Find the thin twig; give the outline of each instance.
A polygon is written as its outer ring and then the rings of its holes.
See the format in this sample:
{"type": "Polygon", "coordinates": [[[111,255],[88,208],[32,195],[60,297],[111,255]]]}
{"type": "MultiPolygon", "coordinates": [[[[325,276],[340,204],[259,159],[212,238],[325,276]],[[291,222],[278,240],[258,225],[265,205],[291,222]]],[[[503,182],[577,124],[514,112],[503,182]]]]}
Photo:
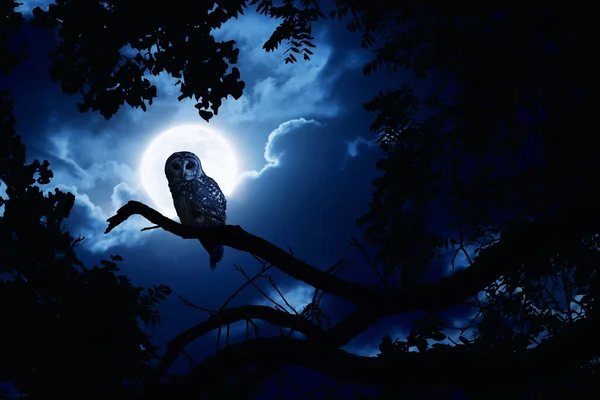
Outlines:
{"type": "Polygon", "coordinates": [[[298,315],[298,313],[294,307],[289,303],[278,288],[272,276],[269,276],[269,281],[272,286],[276,291],[287,306],[297,315],[298,315]]]}
{"type": "Polygon", "coordinates": [[[358,241],[356,238],[352,237],[350,245],[347,247],[356,247],[360,251],[370,267],[375,273],[382,283],[383,287],[387,287],[387,282],[385,278],[381,273],[377,267],[375,263],[368,254],[365,249],[358,241]]]}
{"type": "Polygon", "coordinates": [[[155,226],[147,227],[141,229],[141,231],[147,231],[159,228],[161,228],[160,226],[156,225],[155,226]]]}
{"type": "Polygon", "coordinates": [[[182,300],[186,306],[202,310],[203,311],[207,312],[211,315],[213,315],[217,312],[213,310],[212,310],[196,305],[193,303],[184,298],[180,295],[178,295],[178,298],[182,300]]]}
{"type": "Polygon", "coordinates": [[[227,324],[226,327],[226,347],[229,347],[230,345],[230,325],[232,324],[227,324]]]}
{"type": "Polygon", "coordinates": [[[263,260],[257,256],[255,254],[251,253],[251,256],[264,267],[268,264],[267,263],[265,260],[263,260]]]}
{"type": "Polygon", "coordinates": [[[326,272],[332,275],[336,275],[344,268],[346,264],[346,260],[344,259],[340,259],[333,265],[326,270],[326,272]]]}
{"type": "Polygon", "coordinates": [[[231,301],[248,286],[254,283],[255,279],[256,280],[263,275],[265,272],[271,268],[272,268],[272,264],[262,268],[255,276],[248,280],[237,289],[223,304],[220,308],[219,311],[220,311],[224,310],[230,301],[231,301]]]}
{"type": "MultiPolygon", "coordinates": [[[[287,313],[289,313],[289,311],[288,311],[264,292],[255,282],[250,282],[250,284],[254,287],[268,300],[275,305],[276,308],[287,313]]],[[[234,264],[234,267],[241,273],[242,273],[249,282],[251,278],[248,276],[242,268],[234,264]]]]}
{"type": "Polygon", "coordinates": [[[194,369],[194,362],[191,356],[183,349],[181,352],[181,354],[182,354],[189,360],[189,364],[190,372],[194,369]]]}
{"type": "Polygon", "coordinates": [[[247,320],[254,328],[255,338],[259,338],[259,328],[257,324],[253,321],[251,320],[247,320]]]}
{"type": "Polygon", "coordinates": [[[220,344],[220,340],[222,328],[222,326],[219,326],[217,334],[216,349],[217,353],[219,350],[220,344]]]}
{"type": "Polygon", "coordinates": [[[472,266],[473,263],[468,253],[464,247],[464,246],[461,245],[459,249],[460,250],[462,250],[465,255],[466,258],[469,264],[469,266],[472,266]]]}

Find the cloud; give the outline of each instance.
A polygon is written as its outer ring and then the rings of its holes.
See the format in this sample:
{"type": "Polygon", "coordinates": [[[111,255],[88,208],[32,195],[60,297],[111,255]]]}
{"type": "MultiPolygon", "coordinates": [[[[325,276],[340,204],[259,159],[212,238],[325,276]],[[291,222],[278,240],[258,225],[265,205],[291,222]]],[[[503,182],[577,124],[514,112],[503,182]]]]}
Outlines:
{"type": "MultiPolygon", "coordinates": [[[[144,146],[156,134],[175,125],[201,122],[192,100],[177,101],[179,87],[173,86],[176,80],[165,74],[150,78],[158,87],[159,95],[147,112],[125,107],[108,122],[97,114],[86,115],[84,119],[79,113],[71,115],[55,103],[48,107],[46,118],[39,118],[39,132],[45,132],[32,138],[28,143],[28,155],[49,159],[55,176],[50,185],[66,187],[77,196],[73,215],[80,215],[80,219],[70,219],[79,226],[72,231],[77,234],[80,227],[87,240],[83,243],[93,251],[104,251],[112,246],[134,244],[139,238],[138,225],[124,225],[110,235],[102,235],[108,218],[124,200],[144,196],[143,201],[148,199],[140,183],[138,168],[144,146]]],[[[237,20],[228,21],[215,35],[219,41],[235,39],[240,49],[239,67],[246,84],[244,95],[240,100],[227,99],[211,123],[225,131],[241,135],[250,132],[267,132],[276,127],[268,136],[264,148],[254,140],[239,140],[246,151],[242,153],[250,162],[256,162],[241,177],[258,177],[266,170],[280,165],[286,152],[275,149],[276,138],[307,125],[319,125],[319,121],[339,115],[340,107],[336,100],[335,86],[345,71],[357,69],[356,54],[348,59],[335,55],[326,26],[315,27],[315,41],[318,45],[310,61],[287,65],[283,61],[283,49],[267,54],[262,47],[277,25],[277,20],[256,14],[252,11],[237,20]],[[261,152],[264,159],[264,167],[260,159],[261,152]]],[[[22,9],[29,9],[49,1],[27,2],[22,9]]]]}
{"type": "MultiPolygon", "coordinates": [[[[342,349],[357,355],[369,357],[374,357],[380,353],[379,346],[384,335],[389,334],[393,342],[397,339],[400,341],[406,341],[412,329],[413,323],[410,323],[404,326],[397,325],[389,327],[382,326],[374,337],[365,343],[363,339],[356,343],[351,343],[342,349]]],[[[446,321],[449,322],[448,327],[442,331],[447,337],[440,341],[432,339],[426,339],[430,347],[435,343],[453,346],[457,343],[461,343],[459,336],[463,336],[469,340],[474,340],[474,332],[477,327],[477,323],[467,329],[462,334],[460,328],[466,328],[470,324],[472,320],[478,316],[478,310],[472,310],[470,313],[460,317],[445,317],[446,321]]],[[[408,352],[418,352],[417,348],[414,346],[409,348],[408,352]]]]}
{"type": "Polygon", "coordinates": [[[75,195],[75,205],[68,222],[72,234],[76,236],[80,235],[86,238],[81,246],[94,253],[106,251],[115,246],[133,247],[149,236],[141,234],[140,229],[149,225],[142,218],[134,217],[122,224],[108,235],[103,234],[107,224],[106,220],[120,207],[128,201],[134,199],[141,200],[139,193],[144,193],[137,176],[128,164],[109,159],[101,161],[93,161],[83,168],[80,160],[87,161],[87,154],[77,151],[77,146],[73,146],[70,133],[66,131],[58,134],[49,135],[50,148],[48,152],[52,159],[51,166],[54,176],[49,185],[40,186],[43,191],[58,189],[75,195]]]}
{"type": "Polygon", "coordinates": [[[368,149],[377,148],[378,146],[376,139],[368,140],[361,136],[357,136],[354,140],[345,141],[346,149],[346,157],[342,161],[339,169],[342,170],[347,167],[349,162],[358,157],[360,152],[359,151],[362,146],[368,149]]]}
{"type": "MultiPolygon", "coordinates": [[[[294,310],[287,305],[275,288],[271,287],[267,289],[263,289],[267,296],[291,313],[295,311],[300,314],[306,306],[312,301],[314,290],[312,286],[302,283],[297,283],[292,286],[288,285],[278,285],[278,288],[285,298],[287,302],[294,310]]],[[[229,325],[229,332],[232,338],[239,339],[246,334],[246,321],[239,321],[229,325]]],[[[261,295],[253,304],[275,308],[273,302],[261,295]]],[[[257,319],[254,323],[261,331],[264,329],[273,329],[271,324],[257,319]]],[[[304,336],[298,332],[293,332],[292,337],[300,338],[304,336]]],[[[254,336],[253,328],[250,328],[251,336],[254,336]]]]}
{"type": "MultiPolygon", "coordinates": [[[[104,234],[107,224],[106,220],[113,215],[113,212],[107,212],[101,207],[94,203],[86,193],[81,193],[76,186],[70,186],[62,184],[44,186],[52,190],[56,188],[62,191],[71,193],[75,195],[75,205],[68,222],[69,228],[72,235],[85,237],[82,247],[94,253],[104,252],[114,247],[118,246],[133,247],[141,243],[143,237],[147,237],[147,235],[141,235],[141,229],[149,225],[149,224],[139,217],[132,217],[113,230],[108,236],[104,234]]],[[[135,191],[122,182],[114,188],[112,198],[118,197],[118,193],[125,190],[131,193],[135,193],[135,191]]]]}
{"type": "Polygon", "coordinates": [[[285,153],[284,151],[277,153],[274,152],[274,145],[277,138],[286,134],[306,124],[313,124],[319,126],[322,124],[312,119],[308,120],[304,118],[295,119],[289,120],[279,125],[277,129],[273,130],[269,135],[264,150],[264,158],[267,163],[262,167],[260,171],[245,171],[240,174],[241,179],[249,177],[253,178],[257,178],[268,169],[279,166],[281,159],[285,153]]]}
{"type": "Polygon", "coordinates": [[[47,9],[48,5],[55,2],[52,0],[17,0],[18,3],[22,3],[16,9],[17,12],[21,12],[27,16],[31,13],[33,9],[39,6],[43,9],[47,9]]]}
{"type": "MultiPolygon", "coordinates": [[[[322,24],[315,28],[315,41],[318,45],[310,61],[300,60],[292,65],[283,63],[285,46],[267,54],[262,46],[277,26],[280,21],[248,11],[242,18],[229,20],[219,29],[212,31],[217,40],[235,40],[240,52],[237,66],[240,70],[242,79],[246,84],[243,95],[240,99],[236,100],[230,97],[224,100],[219,110],[218,118],[212,118],[211,123],[230,127],[237,125],[242,129],[248,129],[248,123],[263,124],[270,124],[303,116],[307,118],[334,117],[338,115],[340,106],[334,97],[334,85],[346,70],[359,68],[343,59],[335,60],[336,67],[331,67],[333,49],[330,44],[326,27],[322,24]]],[[[198,112],[193,106],[195,100],[187,99],[177,102],[179,87],[173,86],[177,80],[165,74],[161,74],[157,77],[147,76],[157,86],[159,95],[158,101],[168,98],[168,103],[178,105],[172,118],[182,123],[198,119],[198,112]]]]}
{"type": "MultiPolygon", "coordinates": [[[[7,186],[1,178],[0,180],[0,198],[7,199],[8,197],[7,193],[6,192],[7,186]]],[[[5,207],[3,203],[1,206],[0,204],[0,216],[1,218],[4,214],[4,211],[5,207]]]]}
{"type": "Polygon", "coordinates": [[[347,141],[346,144],[347,151],[349,156],[353,158],[357,157],[359,153],[359,149],[362,145],[368,148],[372,148],[377,146],[376,140],[367,140],[361,136],[357,136],[357,138],[351,141],[347,141]]]}
{"type": "MultiPolygon", "coordinates": [[[[366,343],[359,339],[360,344],[355,342],[342,347],[342,349],[356,355],[368,357],[374,357],[380,353],[379,346],[384,335],[389,334],[394,342],[397,338],[403,342],[411,331],[407,328],[388,327],[390,328],[381,328],[376,335],[366,343]]],[[[416,351],[412,347],[409,351],[416,351]]]]}
{"type": "MultiPolygon", "coordinates": [[[[279,291],[283,294],[287,303],[299,313],[301,313],[304,307],[311,302],[315,290],[312,286],[302,283],[296,283],[292,286],[288,286],[278,287],[279,291]]],[[[265,291],[270,298],[289,311],[292,312],[294,311],[288,306],[287,306],[275,288],[272,287],[265,291]]],[[[274,305],[270,300],[262,296],[255,304],[273,307],[274,305]]]]}

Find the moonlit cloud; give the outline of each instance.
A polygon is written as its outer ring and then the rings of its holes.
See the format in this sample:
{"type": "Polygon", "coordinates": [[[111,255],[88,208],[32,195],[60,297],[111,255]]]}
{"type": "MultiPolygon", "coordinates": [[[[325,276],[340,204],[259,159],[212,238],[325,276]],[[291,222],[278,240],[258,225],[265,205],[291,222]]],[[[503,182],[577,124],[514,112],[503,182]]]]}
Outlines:
{"type": "Polygon", "coordinates": [[[330,94],[333,86],[344,71],[352,66],[342,65],[333,72],[325,70],[329,63],[332,52],[326,30],[321,30],[315,34],[315,41],[318,45],[310,61],[299,60],[296,64],[287,64],[283,63],[285,45],[271,53],[265,53],[262,46],[281,21],[252,13],[249,13],[242,18],[228,21],[220,30],[215,33],[215,37],[222,40],[235,39],[240,50],[239,63],[242,67],[242,77],[247,84],[243,97],[236,101],[225,101],[219,115],[233,123],[256,121],[269,121],[296,118],[300,116],[319,117],[334,117],[339,111],[339,105],[332,100],[330,94]]]}
{"type": "MultiPolygon", "coordinates": [[[[304,283],[296,283],[291,287],[279,287],[279,288],[289,305],[295,309],[299,313],[301,313],[304,307],[308,305],[312,300],[315,288],[304,283]]],[[[270,297],[286,308],[290,311],[294,312],[286,306],[277,292],[273,287],[267,293],[270,297]]],[[[269,301],[263,298],[262,304],[266,305],[273,305],[269,301]]]]}
{"type": "Polygon", "coordinates": [[[304,125],[311,124],[319,126],[321,124],[313,119],[307,120],[303,118],[299,118],[297,119],[289,120],[279,125],[277,129],[273,130],[269,135],[264,150],[264,157],[266,164],[262,167],[260,171],[245,171],[241,173],[241,178],[245,178],[249,177],[253,178],[257,178],[267,170],[271,168],[279,166],[281,158],[284,156],[285,152],[283,151],[275,154],[274,147],[277,138],[286,134],[304,125]]]}
{"type": "Polygon", "coordinates": [[[357,138],[351,141],[347,141],[346,144],[347,151],[350,157],[354,158],[358,156],[360,147],[372,148],[377,146],[376,140],[368,140],[362,137],[363,136],[358,136],[357,138]]]}
{"type": "MultiPolygon", "coordinates": [[[[0,179],[0,198],[7,199],[8,197],[7,193],[6,192],[7,187],[3,180],[0,179]]],[[[0,216],[1,218],[4,214],[4,211],[5,207],[2,203],[2,205],[0,205],[0,216]]]]}
{"type": "MultiPolygon", "coordinates": [[[[305,306],[309,304],[312,300],[314,292],[314,287],[301,282],[296,283],[291,286],[288,284],[278,285],[278,288],[285,298],[287,302],[294,310],[300,314],[305,306]]],[[[246,334],[246,321],[240,321],[229,325],[230,336],[239,338],[246,334]]],[[[289,313],[295,312],[287,306],[277,291],[272,287],[267,288],[263,288],[264,292],[273,300],[286,309],[289,313]]],[[[263,306],[274,307],[274,304],[268,299],[261,295],[254,304],[263,306]]],[[[257,319],[254,324],[259,327],[259,330],[269,326],[271,324],[257,319]]],[[[298,332],[293,332],[292,337],[302,338],[304,336],[298,332]]],[[[250,328],[252,337],[254,334],[253,328],[250,328]]]]}
{"type": "Polygon", "coordinates": [[[141,229],[149,224],[142,219],[135,217],[122,224],[109,235],[103,235],[107,225],[106,220],[120,207],[130,200],[134,199],[141,200],[139,194],[143,190],[138,182],[137,175],[128,164],[109,159],[90,163],[85,167],[81,166],[80,160],[87,161],[87,154],[76,151],[79,146],[72,144],[72,136],[66,132],[48,136],[49,145],[48,154],[52,156],[51,168],[55,176],[48,185],[41,186],[42,190],[47,191],[55,188],[75,194],[75,204],[72,214],[75,218],[70,218],[68,222],[69,227],[74,234],[83,236],[87,239],[81,245],[92,252],[103,252],[115,246],[122,246],[131,247],[139,244],[142,240],[141,229]]]}
{"type": "MultiPolygon", "coordinates": [[[[75,205],[71,214],[81,218],[77,218],[78,223],[73,227],[73,218],[68,219],[67,224],[73,235],[86,237],[81,246],[94,253],[104,252],[116,246],[134,247],[140,244],[142,241],[141,229],[150,225],[141,218],[136,216],[129,219],[113,230],[110,235],[103,234],[107,226],[106,220],[114,214],[111,212],[107,212],[101,207],[94,203],[87,194],[79,192],[77,186],[70,186],[62,184],[44,186],[42,189],[47,190],[57,188],[62,191],[71,193],[75,195],[75,205]]],[[[120,184],[120,186],[114,188],[112,197],[122,191],[125,184],[120,184]]],[[[125,190],[128,190],[134,191],[129,188],[125,190]]]]}
{"type": "MultiPolygon", "coordinates": [[[[217,117],[210,122],[232,128],[246,129],[249,123],[258,124],[270,124],[301,117],[309,118],[334,117],[340,112],[340,105],[331,97],[334,86],[345,71],[357,68],[355,64],[344,59],[334,68],[329,68],[333,51],[325,29],[319,29],[314,42],[318,44],[310,61],[299,60],[296,64],[287,64],[283,62],[285,47],[267,54],[262,47],[278,24],[278,20],[249,12],[241,18],[227,21],[222,28],[212,32],[217,40],[235,40],[240,52],[237,66],[246,85],[242,97],[237,100],[230,97],[224,100],[217,117]]],[[[179,105],[172,118],[181,123],[199,119],[197,111],[193,106],[196,101],[188,99],[177,102],[179,87],[173,86],[177,80],[165,74],[161,74],[157,77],[147,76],[157,86],[159,95],[158,102],[179,105]]]]}
{"type": "Polygon", "coordinates": [[[55,2],[52,0],[17,0],[18,3],[22,3],[16,9],[17,12],[21,12],[27,16],[31,13],[33,9],[39,6],[43,9],[47,9],[48,5],[55,2]]]}
{"type": "MultiPolygon", "coordinates": [[[[395,327],[391,327],[380,331],[380,336],[373,340],[369,340],[367,343],[355,344],[351,343],[341,348],[355,355],[370,357],[374,357],[380,353],[379,346],[384,335],[389,334],[393,342],[398,338],[400,341],[404,341],[410,332],[406,328],[399,329],[395,327]]],[[[409,351],[416,351],[412,347],[409,351]]]]}
{"type": "MultiPolygon", "coordinates": [[[[144,201],[149,200],[140,183],[139,166],[145,146],[161,131],[176,125],[200,122],[193,99],[178,101],[179,87],[174,85],[176,80],[164,73],[149,78],[158,88],[159,97],[153,101],[147,112],[125,106],[107,123],[99,114],[91,114],[88,120],[72,119],[61,109],[49,107],[44,126],[46,132],[37,139],[36,146],[42,154],[29,153],[39,159],[48,158],[55,176],[51,183],[55,187],[69,188],[76,197],[75,215],[80,217],[71,222],[73,232],[87,237],[84,243],[91,251],[104,251],[116,245],[132,246],[139,242],[142,222],[122,224],[112,235],[103,235],[106,224],[105,220],[122,204],[133,199],[144,201]]],[[[359,54],[354,51],[344,55],[334,54],[327,28],[322,25],[315,27],[315,42],[318,46],[309,62],[301,60],[292,65],[284,64],[283,59],[285,47],[267,54],[262,47],[280,21],[255,14],[252,8],[243,18],[228,21],[222,28],[214,31],[217,40],[236,40],[240,53],[238,65],[246,85],[243,96],[238,100],[227,98],[211,122],[217,129],[242,135],[249,131],[258,133],[258,143],[266,141],[263,152],[258,146],[249,146],[242,158],[254,163],[251,170],[242,173],[240,178],[257,178],[269,169],[281,166],[286,153],[277,142],[278,138],[289,133],[301,134],[308,125],[317,126],[340,114],[340,106],[335,99],[336,87],[345,71],[360,69],[359,54]],[[261,154],[265,165],[260,168],[261,154]]],[[[21,9],[25,12],[39,5],[45,6],[52,1],[27,1],[21,9]]]]}
{"type": "Polygon", "coordinates": [[[373,149],[379,147],[375,139],[368,140],[361,136],[357,136],[355,139],[344,142],[346,149],[346,155],[343,159],[339,168],[340,170],[344,170],[352,160],[357,159],[360,155],[360,153],[366,149],[373,149]]]}

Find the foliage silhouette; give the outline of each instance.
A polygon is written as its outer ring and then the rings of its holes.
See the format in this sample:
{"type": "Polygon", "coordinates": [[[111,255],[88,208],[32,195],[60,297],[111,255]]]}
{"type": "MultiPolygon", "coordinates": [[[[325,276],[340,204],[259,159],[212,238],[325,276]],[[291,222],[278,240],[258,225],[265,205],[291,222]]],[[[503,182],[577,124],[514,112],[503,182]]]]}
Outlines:
{"type": "Polygon", "coordinates": [[[289,45],[285,63],[296,62],[296,55],[302,55],[304,60],[310,60],[312,45],[311,24],[324,16],[315,0],[300,0],[301,8],[294,7],[294,1],[286,0],[282,6],[276,6],[267,0],[241,0],[205,2],[198,8],[197,4],[180,4],[176,7],[148,7],[146,3],[138,0],[120,1],[78,1],[58,0],[45,11],[38,7],[33,10],[32,26],[57,31],[59,42],[50,53],[52,64],[49,71],[52,80],[60,83],[63,92],[70,95],[79,93],[84,99],[77,107],[81,112],[98,111],[107,119],[111,118],[123,104],[145,110],[157,96],[157,89],[148,78],[165,72],[178,81],[174,84],[180,86],[181,95],[177,99],[194,98],[200,116],[207,121],[217,114],[223,100],[231,95],[235,100],[240,98],[245,85],[240,79],[240,71],[236,66],[239,51],[234,40],[220,42],[215,40],[212,31],[231,19],[243,15],[245,7],[256,5],[257,13],[283,20],[263,47],[267,51],[274,51],[287,39],[289,45]],[[93,20],[81,19],[80,15],[94,15],[93,20]]]}
{"type": "MultiPolygon", "coordinates": [[[[467,387],[474,378],[491,386],[500,376],[512,383],[510,389],[518,391],[539,379],[553,384],[579,382],[578,390],[592,383],[593,375],[579,370],[598,354],[590,342],[599,332],[595,298],[579,299],[580,308],[570,322],[564,319],[565,311],[553,296],[562,289],[553,290],[548,298],[533,297],[536,293],[534,285],[546,276],[560,276],[568,267],[558,267],[552,271],[539,271],[540,263],[553,263],[558,253],[570,248],[589,249],[588,260],[581,259],[577,271],[591,271],[598,260],[597,239],[594,234],[600,221],[600,215],[592,210],[579,210],[560,217],[541,218],[533,222],[516,224],[503,231],[502,238],[493,245],[480,251],[471,267],[433,284],[424,284],[415,289],[397,288],[361,297],[364,288],[335,277],[323,280],[319,270],[291,257],[283,257],[284,251],[234,226],[199,229],[180,225],[141,203],[130,202],[109,219],[108,233],[131,215],[139,214],[166,230],[188,239],[210,236],[228,246],[254,254],[291,275],[317,288],[325,281],[330,293],[344,293],[346,285],[355,286],[357,294],[352,300],[359,307],[330,328],[324,330],[282,310],[246,306],[222,311],[171,341],[153,381],[157,382],[187,343],[221,324],[258,318],[279,326],[286,326],[305,334],[308,340],[277,338],[257,338],[233,345],[200,363],[178,387],[163,388],[152,385],[146,396],[193,391],[206,390],[237,370],[255,363],[258,358],[271,364],[295,364],[309,367],[342,381],[386,388],[385,381],[392,382],[394,374],[402,374],[407,380],[401,390],[418,389],[425,385],[467,387]],[[381,346],[382,360],[352,355],[337,349],[384,317],[416,310],[428,311],[427,316],[405,340],[393,342],[385,336],[381,346]],[[459,304],[481,291],[485,291],[485,300],[476,305],[485,316],[479,320],[474,341],[461,336],[461,343],[453,346],[428,342],[445,340],[446,321],[435,314],[437,310],[459,304]],[[529,329],[517,331],[505,322],[507,318],[531,325],[529,329]],[[581,236],[594,236],[591,241],[580,241],[581,236]],[[503,315],[494,312],[499,301],[503,315]],[[412,347],[417,347],[419,354],[407,352],[412,347]],[[561,353],[559,366],[552,359],[561,353]],[[531,295],[529,300],[519,293],[531,295]],[[526,287],[527,292],[515,289],[526,287]]],[[[598,291],[598,277],[593,273],[584,280],[571,282],[566,292],[598,291]]]]}
{"type": "MultiPolygon", "coordinates": [[[[0,95],[0,188],[5,189],[6,195],[0,196],[0,260],[0,303],[2,307],[2,328],[0,332],[0,382],[11,382],[22,397],[29,399],[46,399],[52,397],[106,398],[121,390],[124,381],[139,382],[148,374],[151,362],[157,358],[156,349],[139,324],[155,324],[161,320],[156,307],[171,290],[162,285],[147,289],[133,286],[126,276],[116,274],[121,257],[116,255],[101,261],[102,267],[86,268],[76,255],[75,248],[84,238],[73,238],[64,224],[74,204],[74,195],[57,190],[45,194],[42,190],[53,176],[47,161],[26,163],[25,148],[15,128],[11,93],[3,90],[0,95]]],[[[4,75],[16,66],[23,55],[4,38],[0,54],[4,75]]],[[[8,13],[12,31],[16,32],[23,21],[20,13],[8,13]]],[[[12,12],[16,3],[8,2],[12,12]]]]}
{"type": "Polygon", "coordinates": [[[0,361],[0,382],[13,381],[19,392],[29,398],[46,398],[51,395],[61,395],[85,393],[85,397],[106,396],[120,389],[123,380],[140,381],[149,370],[150,364],[156,357],[156,348],[138,324],[154,324],[160,321],[160,316],[155,307],[170,293],[170,289],[162,285],[147,289],[133,286],[125,276],[116,274],[119,270],[117,263],[123,261],[119,255],[101,261],[102,267],[86,268],[76,255],[75,248],[84,238],[73,238],[65,228],[64,221],[74,204],[74,195],[56,190],[45,195],[41,189],[52,177],[48,161],[26,164],[24,148],[14,128],[14,120],[11,115],[12,105],[4,92],[1,104],[2,119],[0,165],[0,179],[6,189],[6,197],[0,198],[0,203],[4,208],[0,223],[0,257],[3,261],[0,270],[0,302],[3,306],[3,328],[0,334],[2,357],[0,361]]]}
{"type": "MultiPolygon", "coordinates": [[[[274,267],[315,287],[314,299],[300,314],[275,301],[272,308],[247,306],[210,311],[208,319],[173,339],[156,367],[126,394],[140,398],[246,395],[287,364],[303,365],[345,382],[383,388],[380,398],[425,398],[459,389],[469,398],[486,398],[490,387],[503,398],[588,398],[597,397],[598,347],[599,238],[597,138],[591,134],[600,86],[597,60],[589,51],[598,32],[592,13],[583,13],[583,2],[560,3],[556,1],[525,9],[520,5],[495,0],[481,5],[451,3],[337,0],[328,14],[317,1],[285,1],[278,7],[267,1],[206,2],[204,12],[144,6],[138,1],[76,2],[59,1],[46,12],[36,8],[33,24],[45,28],[58,28],[60,42],[52,54],[51,79],[60,82],[64,93],[83,95],[80,111],[98,110],[108,119],[124,104],[145,108],[158,93],[146,76],[165,71],[180,81],[181,99],[195,97],[201,117],[207,120],[217,113],[223,98],[241,96],[243,88],[234,41],[216,42],[210,31],[242,13],[249,4],[260,13],[283,20],[263,48],[270,52],[288,40],[286,63],[295,62],[299,53],[309,60],[313,46],[312,26],[326,15],[346,21],[348,29],[362,34],[362,46],[375,51],[375,59],[363,68],[368,75],[383,67],[391,73],[410,72],[363,106],[376,115],[371,128],[386,155],[376,164],[383,174],[376,182],[370,211],[357,222],[366,227],[366,240],[379,251],[376,259],[365,261],[365,269],[376,269],[385,287],[379,289],[351,283],[337,276],[341,264],[324,273],[268,242],[233,226],[197,230],[179,225],[139,202],[129,202],[110,219],[107,233],[134,213],[183,238],[210,237],[228,246],[254,255],[263,265],[260,275],[274,267]],[[378,358],[353,356],[339,348],[383,318],[419,310],[426,313],[403,341],[384,334],[378,358]],[[171,364],[191,341],[215,328],[220,336],[225,325],[225,347],[193,367],[187,375],[161,382],[171,364]],[[426,280],[434,261],[444,250],[464,255],[470,266],[434,283],[426,280]],[[324,292],[354,303],[356,309],[326,327],[320,303],[324,292]],[[476,313],[466,327],[447,322],[442,311],[457,305],[468,306],[476,313]],[[229,345],[229,324],[245,320],[249,331],[245,342],[229,345]],[[281,337],[258,337],[255,319],[288,328],[281,337]],[[84,12],[99,16],[93,24],[78,17],[84,12]],[[292,331],[301,332],[307,339],[290,338],[292,331]],[[131,57],[120,52],[128,46],[135,50],[131,57]],[[438,221],[439,209],[447,216],[438,221]]],[[[25,175],[47,170],[46,163],[13,170],[25,175]]],[[[62,193],[66,211],[74,200],[62,193]]],[[[248,286],[260,287],[239,268],[248,279],[248,286]]]]}

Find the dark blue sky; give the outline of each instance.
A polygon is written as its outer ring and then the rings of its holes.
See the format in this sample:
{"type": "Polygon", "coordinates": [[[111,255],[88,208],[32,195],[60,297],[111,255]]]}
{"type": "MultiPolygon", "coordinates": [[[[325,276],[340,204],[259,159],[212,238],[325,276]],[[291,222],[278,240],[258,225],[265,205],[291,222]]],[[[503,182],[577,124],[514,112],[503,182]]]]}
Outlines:
{"type": "MultiPolygon", "coordinates": [[[[239,101],[228,99],[209,125],[223,132],[239,157],[240,171],[259,171],[266,165],[265,146],[272,131],[285,133],[273,136],[272,153],[280,162],[255,177],[245,177],[228,200],[228,221],[283,248],[289,245],[298,257],[324,270],[342,258],[348,262],[341,276],[352,281],[370,282],[371,272],[357,250],[345,248],[352,235],[360,239],[362,234],[354,220],[367,211],[372,192],[372,181],[378,174],[374,163],[381,155],[369,131],[372,116],[363,111],[361,104],[379,91],[411,80],[399,74],[364,77],[361,70],[370,55],[359,47],[359,38],[345,31],[341,23],[319,23],[315,32],[317,48],[311,61],[285,66],[282,52],[265,54],[261,46],[278,23],[250,12],[241,19],[228,23],[217,35],[236,40],[241,50],[238,66],[247,87],[239,101]]],[[[209,271],[207,254],[196,240],[183,240],[161,230],[140,232],[148,223],[140,217],[133,218],[121,228],[105,236],[106,219],[131,198],[152,205],[140,182],[139,166],[144,149],[158,133],[181,124],[206,124],[198,115],[192,100],[178,102],[174,79],[164,75],[152,80],[158,87],[159,97],[146,113],[125,106],[109,121],[94,113],[80,114],[77,109],[78,96],[68,97],[48,77],[46,52],[51,44],[47,33],[26,28],[24,35],[32,45],[30,55],[6,82],[14,94],[17,127],[27,147],[27,159],[48,159],[55,176],[47,190],[58,187],[76,194],[76,204],[67,225],[73,234],[87,237],[78,253],[87,265],[93,265],[113,254],[123,255],[122,270],[137,285],[168,284],[174,293],[162,308],[163,323],[151,330],[155,343],[161,345],[174,336],[204,319],[207,314],[183,305],[176,294],[206,308],[217,308],[246,280],[232,265],[240,265],[252,276],[260,267],[251,256],[228,248],[216,271],[209,271]]],[[[355,354],[373,356],[384,333],[403,339],[410,329],[408,322],[414,315],[384,320],[345,347],[355,354]]],[[[288,278],[279,272],[272,273],[292,305],[299,310],[312,298],[312,288],[288,278]]],[[[216,332],[199,340],[187,350],[198,361],[214,348],[216,332]]],[[[324,310],[334,321],[350,309],[345,303],[325,295],[324,310]]],[[[263,296],[249,288],[230,305],[267,304],[263,296]]],[[[438,274],[450,271],[448,254],[436,268],[438,274]]],[[[233,327],[234,341],[244,340],[243,325],[233,327]]],[[[184,371],[188,362],[181,357],[174,368],[184,371]]],[[[270,296],[277,297],[265,280],[261,285],[270,296]]],[[[24,12],[41,2],[25,2],[24,12]]],[[[464,258],[458,257],[457,266],[465,266],[464,258]]]]}

